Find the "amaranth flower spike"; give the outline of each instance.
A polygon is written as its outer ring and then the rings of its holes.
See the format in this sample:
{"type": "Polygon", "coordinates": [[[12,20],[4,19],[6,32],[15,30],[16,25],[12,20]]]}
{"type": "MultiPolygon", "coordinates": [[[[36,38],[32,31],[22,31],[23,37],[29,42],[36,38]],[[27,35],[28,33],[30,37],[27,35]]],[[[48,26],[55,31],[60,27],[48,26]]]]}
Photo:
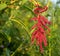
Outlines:
{"type": "Polygon", "coordinates": [[[43,53],[44,49],[43,51],[42,43],[44,43],[45,48],[47,45],[46,32],[46,28],[48,31],[49,32],[50,32],[50,28],[47,26],[51,23],[47,20],[49,19],[45,19],[47,18],[43,16],[39,13],[41,13],[45,12],[48,8],[49,7],[45,6],[43,8],[38,6],[34,9],[34,13],[37,14],[37,17],[32,18],[33,21],[37,21],[37,23],[31,27],[33,28],[31,29],[35,29],[35,30],[32,34],[32,39],[31,37],[32,43],[33,44],[35,38],[36,40],[36,42],[38,46],[39,44],[41,53],[43,53]]]}

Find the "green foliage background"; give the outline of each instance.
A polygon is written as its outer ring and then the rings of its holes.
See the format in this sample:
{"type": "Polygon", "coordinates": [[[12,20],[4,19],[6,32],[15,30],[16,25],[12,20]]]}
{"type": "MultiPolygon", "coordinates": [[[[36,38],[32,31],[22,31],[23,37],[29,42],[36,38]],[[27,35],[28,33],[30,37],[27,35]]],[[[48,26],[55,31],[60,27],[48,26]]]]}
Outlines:
{"type": "MultiPolygon", "coordinates": [[[[41,54],[38,46],[36,46],[36,42],[34,45],[31,45],[31,32],[32,34],[33,30],[31,30],[31,28],[34,23],[35,22],[31,21],[31,18],[35,16],[34,12],[33,14],[33,9],[36,7],[32,4],[33,3],[28,0],[0,0],[0,56],[60,56],[60,5],[59,7],[60,1],[58,0],[57,1],[57,3],[55,4],[52,2],[51,1],[49,7],[48,11],[44,12],[43,15],[47,17],[51,22],[51,26],[49,26],[51,29],[51,35],[49,36],[47,36],[48,41],[48,45],[45,49],[44,47],[44,52],[45,53],[41,54]]],[[[47,1],[45,0],[36,0],[44,6],[45,5],[46,5],[48,0],[47,1]]]]}

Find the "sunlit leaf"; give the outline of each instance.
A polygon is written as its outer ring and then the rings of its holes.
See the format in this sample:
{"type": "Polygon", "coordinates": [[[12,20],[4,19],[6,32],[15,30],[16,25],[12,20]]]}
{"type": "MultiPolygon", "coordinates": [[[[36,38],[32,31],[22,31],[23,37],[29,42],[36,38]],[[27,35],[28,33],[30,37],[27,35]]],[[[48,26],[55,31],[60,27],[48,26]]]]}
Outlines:
{"type": "Polygon", "coordinates": [[[22,4],[24,4],[29,0],[22,0],[22,4]]]}
{"type": "Polygon", "coordinates": [[[7,4],[3,3],[1,3],[0,6],[0,10],[2,10],[6,8],[7,6],[7,4]]]}

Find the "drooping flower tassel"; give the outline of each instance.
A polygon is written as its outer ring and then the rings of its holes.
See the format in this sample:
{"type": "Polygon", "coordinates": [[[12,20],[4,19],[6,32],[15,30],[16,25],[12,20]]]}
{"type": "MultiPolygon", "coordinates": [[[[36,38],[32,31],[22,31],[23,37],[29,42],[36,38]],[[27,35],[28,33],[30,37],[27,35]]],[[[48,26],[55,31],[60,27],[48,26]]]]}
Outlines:
{"type": "Polygon", "coordinates": [[[44,8],[42,8],[38,6],[34,9],[34,13],[38,16],[31,19],[34,21],[38,21],[37,22],[36,24],[32,26],[32,29],[36,29],[35,30],[32,34],[32,39],[31,37],[32,43],[33,44],[34,43],[34,39],[36,39],[36,42],[38,46],[39,44],[41,53],[43,53],[43,49],[44,50],[42,46],[42,43],[44,43],[45,48],[47,45],[46,32],[45,28],[46,30],[47,28],[48,32],[50,32],[50,28],[47,26],[51,23],[47,20],[49,19],[45,19],[47,18],[43,16],[39,13],[45,12],[48,8],[46,5],[44,8]]]}

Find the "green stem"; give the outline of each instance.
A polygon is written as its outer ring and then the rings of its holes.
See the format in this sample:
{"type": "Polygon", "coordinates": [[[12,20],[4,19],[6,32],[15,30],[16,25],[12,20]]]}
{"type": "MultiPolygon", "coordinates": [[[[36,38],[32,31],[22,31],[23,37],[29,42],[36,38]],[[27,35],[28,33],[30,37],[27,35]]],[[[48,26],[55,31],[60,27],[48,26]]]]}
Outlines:
{"type": "Polygon", "coordinates": [[[49,56],[51,56],[51,51],[50,42],[49,45],[49,56]]]}
{"type": "Polygon", "coordinates": [[[27,33],[30,38],[31,36],[30,34],[29,31],[21,20],[17,21],[19,20],[13,19],[9,19],[12,21],[17,23],[22,26],[23,26],[23,27],[27,33]]]}

